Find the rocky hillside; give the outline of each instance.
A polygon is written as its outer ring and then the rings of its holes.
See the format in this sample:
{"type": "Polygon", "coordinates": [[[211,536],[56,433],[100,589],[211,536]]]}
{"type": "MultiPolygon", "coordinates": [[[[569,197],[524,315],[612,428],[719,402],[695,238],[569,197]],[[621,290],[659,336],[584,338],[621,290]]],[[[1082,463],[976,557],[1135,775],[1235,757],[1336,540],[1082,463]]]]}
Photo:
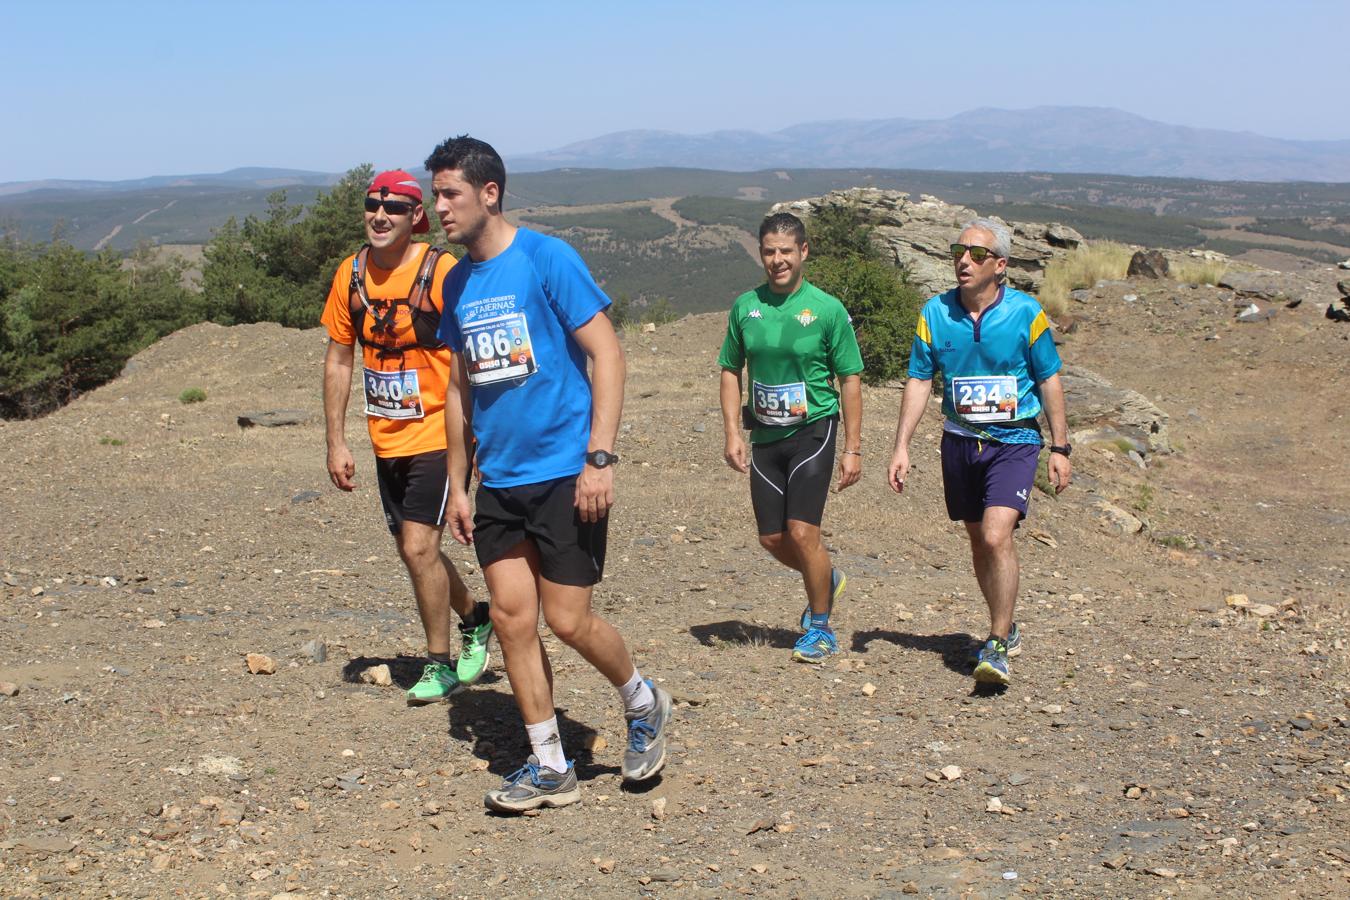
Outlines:
{"type": "MultiPolygon", "coordinates": [[[[865,388],[863,482],[830,500],[825,523],[828,546],[850,581],[835,618],[846,654],[820,670],[789,661],[801,587],[757,546],[745,480],[723,464],[715,357],[724,319],[715,313],[623,335],[630,368],[607,576],[595,600],[678,702],[669,769],[658,785],[630,793],[617,780],[624,733],[612,689],[572,652],[548,636],[565,741],[581,776],[584,803],[513,820],[485,815],[480,796],[520,763],[527,746],[498,660],[483,683],[441,707],[406,709],[399,691],[418,675],[422,639],[409,587],[382,521],[359,416],[346,424],[358,458],[358,492],[341,495],[326,480],[319,403],[322,332],[201,325],[170,336],[138,356],[122,377],[41,421],[0,423],[0,453],[9,463],[0,533],[0,888],[5,897],[584,896],[1344,896],[1350,870],[1350,605],[1350,434],[1336,388],[1347,381],[1349,325],[1325,318],[1322,297],[1336,297],[1333,272],[1306,269],[1307,300],[1257,301],[1276,316],[1240,320],[1252,297],[1149,278],[1097,286],[1077,299],[1074,331],[1061,336],[1073,417],[1075,484],[1057,500],[1039,491],[1017,542],[1023,570],[1018,618],[1027,640],[1006,693],[974,692],[964,651],[987,624],[962,531],[942,515],[935,402],[916,437],[916,469],[902,498],[882,483],[901,390],[865,388]],[[281,409],[299,424],[241,427],[241,415],[281,409]],[[362,679],[385,664],[392,686],[362,679]],[[207,399],[185,406],[177,398],[192,386],[207,399]]],[[[484,590],[470,552],[447,546],[475,592],[484,590]]]]}

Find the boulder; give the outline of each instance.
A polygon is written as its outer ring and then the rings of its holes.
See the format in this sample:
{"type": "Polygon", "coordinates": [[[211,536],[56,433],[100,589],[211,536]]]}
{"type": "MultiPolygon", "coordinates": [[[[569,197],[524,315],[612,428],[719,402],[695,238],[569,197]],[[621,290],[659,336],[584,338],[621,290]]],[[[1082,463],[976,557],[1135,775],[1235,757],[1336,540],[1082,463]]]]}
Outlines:
{"type": "Polygon", "coordinates": [[[1242,298],[1253,298],[1271,301],[1291,296],[1298,290],[1283,273],[1268,271],[1231,271],[1225,273],[1218,281],[1218,286],[1232,290],[1242,298]]]}
{"type": "MultiPolygon", "coordinates": [[[[906,192],[869,188],[856,188],[831,192],[825,196],[777,204],[770,212],[790,212],[807,218],[819,209],[842,206],[856,206],[867,219],[875,224],[874,238],[893,263],[907,271],[910,282],[927,294],[939,293],[954,287],[954,274],[948,247],[958,238],[961,225],[980,216],[976,210],[948,203],[929,195],[922,195],[916,202],[906,192]]],[[[1045,266],[1051,258],[1084,243],[1083,237],[1073,229],[1058,223],[1007,222],[1013,237],[1008,266],[1008,281],[1013,287],[1033,293],[1039,290],[1045,266]]]]}
{"type": "Polygon", "coordinates": [[[1342,280],[1337,282],[1337,289],[1344,298],[1350,299],[1350,280],[1342,280]]]}
{"type": "Polygon", "coordinates": [[[310,420],[311,414],[303,410],[292,410],[283,409],[275,410],[245,413],[237,417],[237,423],[239,427],[244,428],[257,426],[266,427],[276,427],[305,424],[310,420]]]}
{"type": "Polygon", "coordinates": [[[1130,261],[1127,272],[1127,278],[1138,278],[1159,279],[1168,277],[1170,273],[1168,261],[1162,252],[1157,250],[1139,250],[1134,253],[1130,261]]]}

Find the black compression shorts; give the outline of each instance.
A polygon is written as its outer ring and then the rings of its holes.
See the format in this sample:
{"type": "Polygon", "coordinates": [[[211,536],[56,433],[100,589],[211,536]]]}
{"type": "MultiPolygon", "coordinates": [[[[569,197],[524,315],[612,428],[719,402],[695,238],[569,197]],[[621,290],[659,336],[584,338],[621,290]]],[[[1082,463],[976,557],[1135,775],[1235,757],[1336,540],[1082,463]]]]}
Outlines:
{"type": "Polygon", "coordinates": [[[832,415],[809,424],[782,441],[752,446],[751,495],[759,534],[765,535],[785,532],[789,518],[818,526],[821,522],[833,470],[838,419],[832,415]]]}

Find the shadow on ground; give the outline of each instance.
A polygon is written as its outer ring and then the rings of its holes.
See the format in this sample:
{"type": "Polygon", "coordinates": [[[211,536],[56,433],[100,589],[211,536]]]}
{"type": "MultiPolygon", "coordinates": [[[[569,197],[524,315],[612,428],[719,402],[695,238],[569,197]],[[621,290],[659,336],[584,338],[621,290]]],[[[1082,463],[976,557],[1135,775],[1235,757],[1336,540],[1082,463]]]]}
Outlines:
{"type": "MultiPolygon", "coordinates": [[[[361,674],[368,668],[382,664],[388,665],[393,683],[405,691],[418,681],[427,662],[426,657],[401,655],[393,658],[383,657],[355,657],[345,664],[342,671],[342,678],[344,682],[356,684],[361,682],[361,674]]],[[[478,683],[480,685],[491,685],[501,680],[501,676],[493,671],[486,671],[478,683]]]]}
{"type": "Polygon", "coordinates": [[[854,632],[851,648],[854,653],[867,653],[869,644],[875,641],[884,641],[903,648],[939,654],[944,664],[949,670],[968,677],[973,671],[972,653],[977,644],[977,639],[971,634],[958,632],[939,635],[924,635],[880,629],[854,632]]]}
{"type": "Polygon", "coordinates": [[[704,646],[716,648],[719,644],[750,645],[782,649],[791,649],[802,634],[798,631],[782,628],[751,624],[738,620],[727,621],[690,626],[689,633],[704,646]]]}

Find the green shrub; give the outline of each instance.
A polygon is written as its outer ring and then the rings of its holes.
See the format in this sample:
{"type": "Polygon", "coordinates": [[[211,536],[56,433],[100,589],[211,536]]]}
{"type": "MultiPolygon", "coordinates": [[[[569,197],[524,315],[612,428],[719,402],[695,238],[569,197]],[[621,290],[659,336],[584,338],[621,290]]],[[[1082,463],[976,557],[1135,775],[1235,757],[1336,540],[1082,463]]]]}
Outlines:
{"type": "Polygon", "coordinates": [[[192,387],[183,390],[178,397],[181,404],[189,404],[202,402],[207,399],[207,394],[203,389],[196,387],[192,387]]]}
{"type": "Polygon", "coordinates": [[[808,223],[809,253],[806,275],[810,282],[841,301],[852,317],[864,363],[863,380],[870,384],[903,378],[908,368],[909,352],[918,314],[925,300],[918,290],[908,283],[903,272],[886,262],[871,240],[872,228],[852,206],[821,209],[808,223]]]}
{"type": "Polygon", "coordinates": [[[157,262],[149,247],[142,247],[126,260],[109,251],[90,255],[60,240],[38,247],[0,239],[0,416],[8,418],[40,416],[115,377],[129,358],[163,335],[202,319],[200,299],[182,286],[182,261],[157,262]]]}
{"type": "Polygon", "coordinates": [[[125,442],[124,440],[107,436],[102,436],[99,441],[100,445],[111,446],[123,446],[125,442]]]}

